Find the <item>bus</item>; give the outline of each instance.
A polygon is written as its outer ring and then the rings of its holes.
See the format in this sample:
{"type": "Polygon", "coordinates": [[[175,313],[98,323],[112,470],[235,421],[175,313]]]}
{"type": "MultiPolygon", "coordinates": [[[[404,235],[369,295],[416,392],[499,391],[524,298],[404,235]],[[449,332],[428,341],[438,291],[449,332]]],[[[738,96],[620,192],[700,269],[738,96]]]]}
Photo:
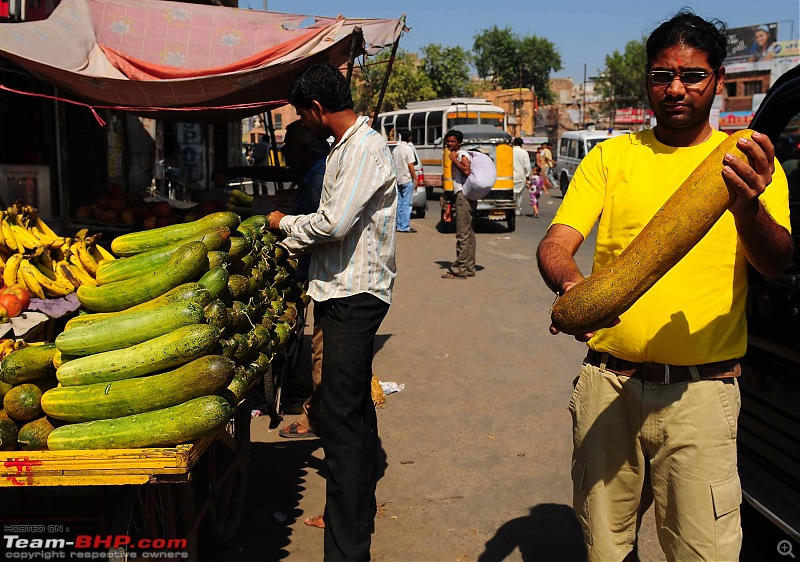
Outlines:
{"type": "Polygon", "coordinates": [[[505,131],[508,122],[505,109],[491,104],[484,98],[449,98],[408,103],[406,109],[380,113],[372,126],[388,140],[396,140],[395,130],[408,129],[412,134],[412,140],[425,170],[425,185],[429,194],[436,188],[443,188],[442,156],[443,152],[443,135],[450,129],[463,125],[490,125],[505,131]]]}

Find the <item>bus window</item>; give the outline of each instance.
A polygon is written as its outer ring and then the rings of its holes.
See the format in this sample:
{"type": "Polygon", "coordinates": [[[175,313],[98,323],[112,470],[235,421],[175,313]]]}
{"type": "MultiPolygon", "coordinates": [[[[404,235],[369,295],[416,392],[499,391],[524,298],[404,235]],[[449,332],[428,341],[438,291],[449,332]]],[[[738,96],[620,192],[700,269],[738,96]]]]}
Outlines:
{"type": "Polygon", "coordinates": [[[421,112],[419,113],[412,113],[410,120],[410,130],[412,134],[412,143],[418,146],[425,144],[425,122],[426,112],[421,112]]]}
{"type": "Polygon", "coordinates": [[[428,113],[426,128],[427,129],[426,142],[429,145],[434,145],[436,140],[441,138],[443,134],[442,128],[443,112],[441,111],[433,111],[428,113]]]}
{"type": "Polygon", "coordinates": [[[499,113],[491,112],[480,112],[480,122],[483,124],[488,124],[502,129],[503,125],[504,115],[499,113]]]}
{"type": "Polygon", "coordinates": [[[461,110],[454,110],[449,113],[447,117],[447,128],[448,130],[458,125],[469,124],[478,124],[479,120],[479,114],[474,111],[468,111],[463,109],[461,110]]]}
{"type": "Polygon", "coordinates": [[[383,116],[382,127],[382,133],[386,138],[388,140],[394,140],[394,122],[395,116],[393,115],[383,116]]]}

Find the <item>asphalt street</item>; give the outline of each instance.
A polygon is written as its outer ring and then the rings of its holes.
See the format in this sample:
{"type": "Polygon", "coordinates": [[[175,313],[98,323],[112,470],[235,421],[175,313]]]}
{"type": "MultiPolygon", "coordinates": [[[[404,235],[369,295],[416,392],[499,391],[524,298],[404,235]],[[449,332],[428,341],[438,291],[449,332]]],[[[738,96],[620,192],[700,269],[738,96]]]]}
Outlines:
{"type": "MultiPolygon", "coordinates": [[[[537,560],[575,562],[586,559],[580,529],[571,507],[571,422],[567,404],[586,346],[567,336],[550,336],[548,314],[553,297],[536,270],[535,251],[562,199],[557,189],[541,199],[541,218],[534,219],[528,206],[518,219],[516,232],[507,233],[504,222],[477,222],[477,277],[465,280],[442,280],[441,275],[455,256],[455,237],[438,231],[438,201],[431,201],[427,217],[411,220],[417,234],[398,234],[398,273],[392,307],[379,331],[373,370],[380,380],[405,385],[402,391],[386,396],[386,405],[378,410],[379,429],[385,461],[377,492],[378,512],[371,556],[378,561],[462,561],[537,560]]],[[[205,551],[204,560],[236,561],[273,560],[321,560],[323,531],[304,525],[303,519],[324,512],[324,461],[319,440],[282,440],[264,417],[254,418],[248,503],[240,533],[232,545],[217,555],[205,551]]],[[[639,552],[643,561],[664,560],[656,537],[651,508],[642,527],[639,552]]],[[[594,241],[591,237],[577,255],[580,268],[588,274],[594,241]]],[[[309,366],[303,357],[293,386],[301,388],[309,366]]],[[[287,414],[282,427],[296,418],[287,414]]]]}

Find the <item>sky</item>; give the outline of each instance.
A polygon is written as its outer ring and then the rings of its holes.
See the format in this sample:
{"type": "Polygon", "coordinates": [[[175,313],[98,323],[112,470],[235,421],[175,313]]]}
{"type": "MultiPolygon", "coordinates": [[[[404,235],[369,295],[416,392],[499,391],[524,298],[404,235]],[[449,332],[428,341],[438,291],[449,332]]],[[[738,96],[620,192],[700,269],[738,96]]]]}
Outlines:
{"type": "Polygon", "coordinates": [[[280,12],[309,15],[372,18],[396,18],[405,13],[410,31],[401,38],[400,48],[410,52],[417,52],[427,44],[436,43],[446,46],[461,46],[470,52],[476,34],[495,25],[501,28],[508,27],[519,36],[534,35],[550,40],[561,55],[563,70],[551,74],[552,78],[572,77],[575,82],[583,81],[584,65],[588,76],[597,75],[605,66],[605,56],[616,51],[623,52],[627,42],[641,38],[684,6],[689,6],[701,17],[721,19],[731,28],[778,22],[778,41],[797,39],[800,32],[800,0],[699,0],[692,3],[687,0],[574,0],[571,4],[564,0],[488,0],[464,0],[448,3],[432,0],[408,0],[403,3],[373,0],[349,0],[345,2],[326,0],[239,0],[239,7],[280,12]]]}

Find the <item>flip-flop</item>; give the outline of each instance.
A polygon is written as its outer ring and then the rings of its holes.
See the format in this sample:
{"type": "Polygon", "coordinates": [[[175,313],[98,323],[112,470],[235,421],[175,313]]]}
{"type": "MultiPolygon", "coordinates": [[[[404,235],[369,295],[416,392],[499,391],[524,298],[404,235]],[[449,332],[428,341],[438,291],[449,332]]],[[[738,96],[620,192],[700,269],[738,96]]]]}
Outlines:
{"type": "Polygon", "coordinates": [[[444,279],[466,279],[468,275],[454,273],[453,271],[445,271],[447,272],[443,273],[441,277],[444,279]]]}
{"type": "Polygon", "coordinates": [[[293,422],[293,423],[279,431],[279,436],[284,438],[295,439],[315,438],[319,436],[313,431],[304,427],[298,422],[293,422]],[[306,430],[304,433],[299,432],[298,428],[302,428],[306,430]]]}

